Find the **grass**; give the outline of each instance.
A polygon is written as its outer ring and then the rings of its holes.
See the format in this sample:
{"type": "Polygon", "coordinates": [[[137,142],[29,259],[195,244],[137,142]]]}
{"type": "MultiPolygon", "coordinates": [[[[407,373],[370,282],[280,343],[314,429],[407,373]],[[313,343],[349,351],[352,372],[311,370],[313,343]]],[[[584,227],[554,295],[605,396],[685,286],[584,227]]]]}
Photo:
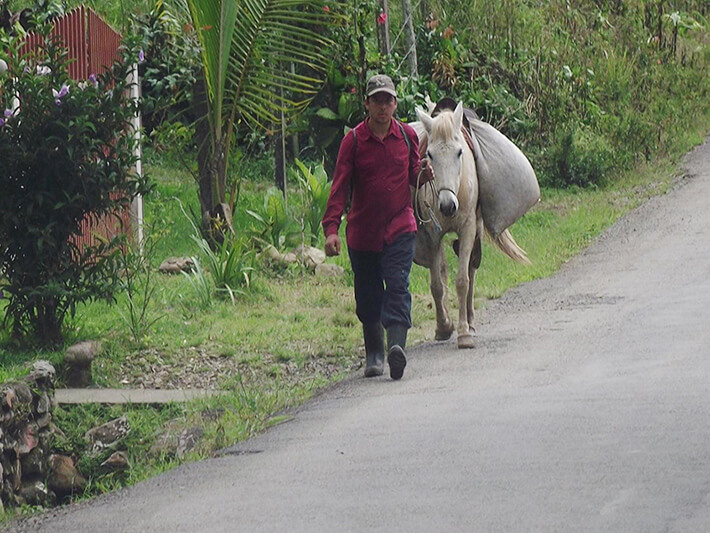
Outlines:
{"type": "MultiPolygon", "coordinates": [[[[91,480],[83,496],[89,497],[153,476],[182,462],[210,457],[216,450],[249,437],[282,420],[284,409],[297,405],[360,368],[363,357],[361,331],[355,315],[347,253],[329,260],[347,268],[343,279],[317,278],[298,266],[277,270],[260,263],[249,291],[233,300],[214,298],[210,306],[204,306],[187,276],[154,276],[155,291],[148,307],[148,316],[162,316],[139,342],[133,341],[119,310],[125,309],[125,295],[114,306],[101,301],[80,307],[75,318],[69,323],[67,343],[90,339],[100,340],[105,348],[92,367],[97,387],[172,387],[218,388],[228,392],[223,396],[161,407],[123,406],[88,406],[56,409],[55,419],[64,434],[55,441],[56,450],[82,458],[78,467],[91,480]],[[132,468],[124,474],[103,474],[99,465],[113,449],[90,459],[83,452],[87,446],[82,436],[88,429],[125,413],[131,423],[131,433],[119,446],[127,451],[132,468]],[[183,455],[177,453],[175,443],[181,431],[199,426],[204,433],[197,446],[183,455]]],[[[542,201],[510,229],[520,245],[528,251],[533,266],[517,265],[488,244],[484,244],[484,260],[477,276],[477,307],[483,306],[515,285],[549,275],[591,243],[609,225],[648,198],[669,191],[678,173],[678,157],[644,166],[615,180],[614,185],[603,189],[543,190],[542,201]]],[[[159,238],[152,261],[155,268],[165,257],[199,254],[180,205],[197,205],[193,178],[172,168],[148,167],[158,183],[156,194],[146,200],[147,219],[159,238]]],[[[412,273],[413,327],[410,333],[410,344],[433,340],[434,322],[427,271],[415,265],[412,273]]],[[[60,368],[63,352],[18,353],[0,347],[0,381],[6,381],[24,375],[33,360],[48,359],[60,368]]],[[[244,206],[254,205],[263,194],[266,183],[244,183],[244,206]]],[[[703,130],[688,136],[683,151],[705,138],[703,130]]],[[[455,309],[453,251],[451,255],[450,308],[455,309]]],[[[238,224],[248,224],[239,209],[238,224]]]]}

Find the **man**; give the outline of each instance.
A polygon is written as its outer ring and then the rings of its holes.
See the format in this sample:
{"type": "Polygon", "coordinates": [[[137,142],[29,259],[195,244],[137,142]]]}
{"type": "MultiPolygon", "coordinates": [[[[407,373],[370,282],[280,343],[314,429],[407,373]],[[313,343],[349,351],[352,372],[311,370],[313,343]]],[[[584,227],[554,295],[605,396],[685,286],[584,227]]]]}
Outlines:
{"type": "Polygon", "coordinates": [[[409,291],[409,277],[413,260],[415,234],[417,227],[412,208],[410,186],[416,186],[420,164],[417,135],[411,127],[393,118],[397,105],[397,94],[392,80],[387,75],[375,75],[368,81],[365,104],[368,117],[344,137],[339,150],[330,196],[322,222],[325,238],[325,251],[328,256],[340,255],[341,247],[338,231],[347,202],[352,201],[347,217],[346,240],[354,278],[356,313],[363,326],[366,355],[365,377],[372,377],[384,374],[384,329],[387,331],[387,359],[391,378],[397,380],[402,377],[406,364],[405,347],[408,330],[411,326],[411,295],[409,291]]]}

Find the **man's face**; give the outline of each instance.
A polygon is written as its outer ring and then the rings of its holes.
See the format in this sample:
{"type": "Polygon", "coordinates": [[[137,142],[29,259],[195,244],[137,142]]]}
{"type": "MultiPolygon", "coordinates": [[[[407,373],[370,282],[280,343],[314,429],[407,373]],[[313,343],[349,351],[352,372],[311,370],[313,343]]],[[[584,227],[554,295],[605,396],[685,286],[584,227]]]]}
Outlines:
{"type": "Polygon", "coordinates": [[[379,124],[389,124],[397,107],[397,101],[395,97],[385,92],[379,92],[367,98],[365,104],[369,116],[371,120],[379,124]]]}

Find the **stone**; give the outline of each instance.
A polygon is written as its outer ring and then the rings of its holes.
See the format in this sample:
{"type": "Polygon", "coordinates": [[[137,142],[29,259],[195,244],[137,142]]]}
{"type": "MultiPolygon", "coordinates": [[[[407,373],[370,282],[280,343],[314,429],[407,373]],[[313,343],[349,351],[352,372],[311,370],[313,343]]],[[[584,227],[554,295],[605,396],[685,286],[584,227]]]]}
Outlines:
{"type": "Polygon", "coordinates": [[[27,384],[16,382],[11,383],[6,383],[0,392],[0,404],[8,409],[17,410],[20,405],[29,405],[32,403],[33,397],[31,388],[27,384]]]}
{"type": "Polygon", "coordinates": [[[326,257],[324,251],[314,247],[308,246],[301,246],[295,252],[300,262],[307,268],[311,270],[315,270],[316,266],[325,262],[326,257]]]}
{"type": "Polygon", "coordinates": [[[189,257],[169,257],[162,262],[158,269],[160,273],[173,274],[178,274],[181,272],[191,272],[194,268],[194,261],[189,257]]]}
{"type": "Polygon", "coordinates": [[[334,264],[330,263],[324,263],[318,264],[315,268],[315,275],[321,277],[339,277],[344,276],[345,272],[344,268],[339,265],[334,264]]]}
{"type": "Polygon", "coordinates": [[[36,423],[31,423],[26,425],[19,435],[18,440],[18,446],[17,451],[20,456],[30,453],[39,443],[38,434],[38,427],[36,423]]]}
{"type": "Polygon", "coordinates": [[[23,476],[36,476],[43,477],[46,472],[47,468],[44,451],[40,447],[36,447],[21,459],[21,465],[23,476]]]}
{"type": "Polygon", "coordinates": [[[28,380],[42,385],[53,386],[56,375],[56,369],[49,361],[43,360],[35,362],[32,367],[32,371],[28,376],[28,380]]]}
{"type": "Polygon", "coordinates": [[[85,437],[89,442],[91,446],[90,453],[94,454],[104,449],[114,445],[130,431],[130,425],[126,416],[121,417],[108,422],[100,426],[93,428],[85,433],[85,437]]]}
{"type": "Polygon", "coordinates": [[[43,482],[38,480],[23,482],[19,491],[19,495],[26,505],[41,506],[51,502],[52,498],[43,482]]]}
{"type": "Polygon", "coordinates": [[[296,254],[292,252],[290,252],[283,255],[282,258],[283,263],[288,264],[292,264],[298,262],[298,258],[296,254]]]}
{"type": "Polygon", "coordinates": [[[127,454],[122,451],[116,451],[103,462],[101,466],[107,470],[112,471],[120,471],[127,470],[130,466],[127,454]]]}
{"type": "Polygon", "coordinates": [[[37,404],[36,408],[37,414],[41,415],[48,414],[52,408],[52,404],[51,400],[46,392],[42,392],[39,396],[37,400],[37,404]]]}
{"type": "Polygon", "coordinates": [[[269,244],[261,253],[261,255],[267,258],[273,262],[278,262],[282,261],[282,255],[275,246],[269,244]]]}
{"type": "Polygon", "coordinates": [[[185,430],[179,435],[176,451],[176,457],[180,459],[184,458],[185,454],[194,448],[204,434],[204,429],[201,427],[193,427],[185,430]]]}
{"type": "Polygon", "coordinates": [[[86,487],[87,481],[79,472],[76,468],[72,459],[66,456],[57,454],[53,454],[50,458],[50,473],[48,481],[49,489],[55,492],[59,496],[65,496],[74,494],[81,491],[86,487]]]}
{"type": "Polygon", "coordinates": [[[97,354],[101,349],[101,344],[94,341],[82,341],[68,348],[64,356],[65,369],[66,373],[65,379],[69,387],[82,388],[90,386],[92,382],[91,369],[91,364],[97,354]]]}

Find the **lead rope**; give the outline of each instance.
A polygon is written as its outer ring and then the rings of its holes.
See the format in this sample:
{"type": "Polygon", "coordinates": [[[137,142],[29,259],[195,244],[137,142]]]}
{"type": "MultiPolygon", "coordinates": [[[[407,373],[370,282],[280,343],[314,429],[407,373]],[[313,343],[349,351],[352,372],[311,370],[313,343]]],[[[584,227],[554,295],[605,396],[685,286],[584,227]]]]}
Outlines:
{"type": "MultiPolygon", "coordinates": [[[[423,202],[427,212],[428,212],[429,218],[425,219],[421,211],[421,206],[419,202],[420,186],[420,177],[425,170],[421,169],[417,175],[417,179],[414,203],[416,216],[419,224],[422,225],[433,223],[437,233],[441,232],[442,228],[430,204],[425,198],[423,202]]],[[[434,178],[422,186],[422,188],[429,187],[429,191],[431,192],[433,198],[436,198],[437,194],[434,184],[434,178]]]]}
{"type": "MultiPolygon", "coordinates": [[[[419,224],[424,225],[429,223],[433,223],[437,233],[441,233],[442,228],[431,205],[427,200],[424,200],[424,205],[429,215],[429,219],[425,219],[421,212],[421,206],[419,202],[420,182],[420,177],[424,171],[421,168],[417,176],[417,185],[414,202],[415,206],[415,214],[419,224]]],[[[474,156],[474,159],[477,160],[477,154],[472,141],[471,133],[466,127],[462,126],[461,131],[464,140],[474,156]]],[[[434,198],[438,197],[438,192],[434,186],[434,178],[422,187],[428,187],[434,198]]],[[[433,175],[433,167],[432,172],[433,175]]]]}

